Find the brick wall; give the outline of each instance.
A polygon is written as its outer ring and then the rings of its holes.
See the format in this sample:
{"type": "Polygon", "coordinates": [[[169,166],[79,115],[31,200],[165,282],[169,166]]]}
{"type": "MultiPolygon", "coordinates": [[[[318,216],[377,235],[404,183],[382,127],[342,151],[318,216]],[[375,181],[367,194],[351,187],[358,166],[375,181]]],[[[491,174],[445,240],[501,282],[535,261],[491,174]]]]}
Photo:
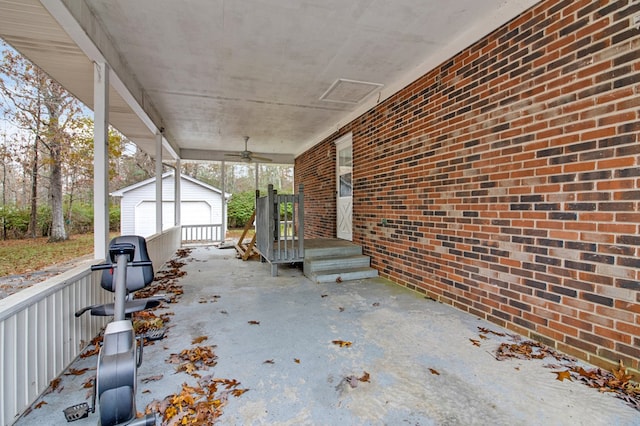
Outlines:
{"type": "MultiPolygon", "coordinates": [[[[632,16],[640,13],[640,1],[573,1],[544,1],[432,71],[353,122],[339,133],[353,131],[354,171],[354,241],[362,244],[381,274],[398,283],[607,368],[621,359],[626,366],[639,370],[640,345],[640,31],[632,27],[632,16]]],[[[307,202],[307,236],[335,236],[334,157],[329,159],[333,137],[296,159],[296,181],[305,184],[305,193],[319,203],[307,202]]]]}
{"type": "Polygon", "coordinates": [[[336,149],[331,139],[317,145],[297,158],[294,170],[294,178],[296,186],[300,183],[304,184],[305,238],[335,238],[336,234],[336,167],[335,163],[336,149]]]}

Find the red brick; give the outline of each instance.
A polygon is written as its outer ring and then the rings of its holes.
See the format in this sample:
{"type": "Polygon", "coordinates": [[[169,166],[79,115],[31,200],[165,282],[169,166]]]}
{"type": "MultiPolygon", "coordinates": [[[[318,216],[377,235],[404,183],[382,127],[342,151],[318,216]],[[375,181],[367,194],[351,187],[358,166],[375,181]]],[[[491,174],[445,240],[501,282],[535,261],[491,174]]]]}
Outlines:
{"type": "Polygon", "coordinates": [[[606,22],[616,16],[629,20],[626,2],[610,3],[611,10],[604,18],[591,11],[589,22],[567,35],[560,33],[590,1],[559,2],[544,0],[482,41],[457,55],[446,71],[440,65],[295,159],[295,181],[305,184],[305,238],[335,237],[335,138],[353,130],[354,168],[354,241],[363,245],[381,276],[509,328],[550,341],[570,353],[615,365],[617,358],[630,357],[630,337],[640,335],[640,293],[634,303],[614,299],[611,307],[578,297],[534,291],[523,284],[524,278],[581,292],[588,288],[592,299],[612,297],[600,292],[616,278],[598,268],[640,280],[640,270],[618,260],[640,258],[640,247],[623,245],[634,254],[611,251],[620,235],[637,235],[640,231],[640,202],[635,195],[640,189],[640,178],[632,171],[640,165],[632,144],[638,142],[638,84],[616,84],[640,70],[640,61],[630,59],[615,65],[638,44],[635,37],[618,44],[616,52],[605,46],[613,40],[607,30],[618,23],[606,22]],[[532,62],[534,73],[514,75],[507,72],[479,81],[495,71],[490,62],[477,64],[471,75],[461,76],[455,72],[502,49],[498,34],[533,24],[532,19],[550,18],[545,33],[544,54],[532,62]],[[614,265],[573,258],[587,254],[614,256],[614,265]],[[394,227],[381,228],[378,224],[381,217],[394,220],[394,227]],[[574,210],[569,204],[577,201],[596,209],[574,210]],[[457,280],[469,288],[464,290],[452,287],[446,280],[457,280]],[[524,250],[539,251],[548,255],[531,255],[525,263],[524,250]],[[579,50],[595,49],[590,55],[578,59],[579,50]],[[514,308],[502,291],[522,304],[514,308]],[[413,232],[423,233],[416,242],[407,240],[413,232]],[[594,271],[566,268],[567,261],[574,268],[594,266],[594,271]],[[407,156],[426,155],[410,165],[407,156]],[[468,268],[481,268],[487,273],[475,275],[468,268]],[[545,258],[559,260],[559,265],[544,264],[545,258]],[[634,68],[628,75],[620,73],[624,66],[634,68]],[[576,217],[558,215],[553,213],[576,213],[576,217]],[[449,96],[458,89],[465,96],[449,96]],[[551,17],[548,12],[551,7],[559,9],[551,17]],[[479,96],[471,105],[467,103],[471,96],[479,96]],[[606,49],[596,48],[602,41],[606,49]]]}

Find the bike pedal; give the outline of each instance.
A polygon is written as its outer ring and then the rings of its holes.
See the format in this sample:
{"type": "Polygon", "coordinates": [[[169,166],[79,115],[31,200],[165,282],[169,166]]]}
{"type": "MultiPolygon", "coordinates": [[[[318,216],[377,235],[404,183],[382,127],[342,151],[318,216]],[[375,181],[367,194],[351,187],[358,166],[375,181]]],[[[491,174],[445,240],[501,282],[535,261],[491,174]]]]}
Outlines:
{"type": "Polygon", "coordinates": [[[63,410],[67,422],[71,422],[88,417],[90,410],[90,406],[86,403],[81,403],[68,407],[63,410]]]}
{"type": "Polygon", "coordinates": [[[150,341],[160,340],[163,339],[166,331],[166,328],[159,328],[157,329],[152,329],[148,331],[147,332],[144,337],[146,339],[150,341]]]}

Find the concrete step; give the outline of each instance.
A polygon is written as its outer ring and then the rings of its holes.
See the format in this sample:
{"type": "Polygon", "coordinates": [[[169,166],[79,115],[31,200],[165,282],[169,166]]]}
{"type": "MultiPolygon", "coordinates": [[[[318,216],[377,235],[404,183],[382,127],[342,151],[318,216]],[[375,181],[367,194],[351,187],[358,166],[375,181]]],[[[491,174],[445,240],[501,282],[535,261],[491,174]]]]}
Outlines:
{"type": "Polygon", "coordinates": [[[306,276],[316,283],[331,283],[370,278],[374,278],[378,276],[378,271],[369,267],[361,267],[357,268],[342,268],[334,270],[328,270],[316,272],[306,276]]]}
{"type": "Polygon", "coordinates": [[[305,258],[336,257],[358,255],[362,254],[362,247],[349,241],[334,239],[315,239],[313,240],[306,240],[304,251],[305,258]]]}
{"type": "Polygon", "coordinates": [[[303,270],[305,275],[314,282],[321,283],[335,282],[338,278],[343,281],[377,277],[379,273],[374,269],[370,267],[370,257],[363,255],[361,246],[348,241],[337,239],[315,239],[311,240],[305,240],[305,255],[303,265],[303,270]]]}
{"type": "Polygon", "coordinates": [[[330,270],[336,270],[341,268],[345,269],[366,267],[370,267],[370,259],[368,256],[360,255],[350,255],[352,256],[328,257],[304,258],[304,269],[305,273],[315,273],[330,270]]]}

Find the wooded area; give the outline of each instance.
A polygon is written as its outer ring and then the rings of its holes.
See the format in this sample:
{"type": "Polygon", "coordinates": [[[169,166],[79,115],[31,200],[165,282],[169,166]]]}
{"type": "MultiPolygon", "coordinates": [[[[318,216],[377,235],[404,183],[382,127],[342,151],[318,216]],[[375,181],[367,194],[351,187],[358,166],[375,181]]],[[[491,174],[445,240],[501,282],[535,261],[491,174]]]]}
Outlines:
{"type": "MultiPolygon", "coordinates": [[[[68,239],[69,234],[92,232],[93,225],[93,113],[40,70],[0,40],[0,156],[2,163],[0,178],[0,235],[2,239],[46,236],[51,242],[68,239]]],[[[225,169],[225,191],[234,194],[229,207],[229,222],[240,227],[251,214],[253,207],[247,199],[252,200],[256,187],[255,173],[258,166],[258,188],[264,191],[270,182],[280,191],[285,193],[293,191],[293,166],[246,163],[227,163],[225,169]]],[[[153,159],[112,127],[109,132],[109,191],[116,190],[155,176],[155,166],[153,159]]],[[[221,189],[222,177],[222,163],[182,163],[181,172],[221,189]]],[[[119,206],[113,203],[110,208],[110,226],[114,232],[119,228],[119,206]]]]}

